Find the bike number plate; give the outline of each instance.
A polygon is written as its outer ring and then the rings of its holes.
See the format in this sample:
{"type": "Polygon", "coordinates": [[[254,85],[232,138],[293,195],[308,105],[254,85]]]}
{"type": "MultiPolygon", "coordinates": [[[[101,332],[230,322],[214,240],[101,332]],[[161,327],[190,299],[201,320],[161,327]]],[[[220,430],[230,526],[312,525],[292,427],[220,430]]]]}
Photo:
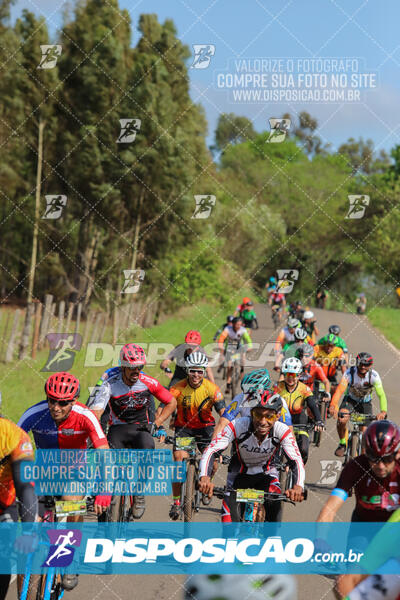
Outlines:
{"type": "Polygon", "coordinates": [[[260,503],[264,503],[264,490],[244,489],[237,489],[236,492],[236,500],[239,502],[260,503]]]}
{"type": "Polygon", "coordinates": [[[55,504],[56,509],[56,513],[58,517],[65,517],[63,516],[86,514],[87,509],[86,505],[86,501],[56,501],[55,504]]]}
{"type": "Polygon", "coordinates": [[[195,449],[196,443],[196,439],[193,437],[177,437],[175,443],[177,451],[178,450],[187,451],[195,449]]]}
{"type": "Polygon", "coordinates": [[[354,423],[362,424],[366,422],[368,415],[366,415],[359,413],[352,413],[350,416],[350,420],[353,424],[354,423]]]}

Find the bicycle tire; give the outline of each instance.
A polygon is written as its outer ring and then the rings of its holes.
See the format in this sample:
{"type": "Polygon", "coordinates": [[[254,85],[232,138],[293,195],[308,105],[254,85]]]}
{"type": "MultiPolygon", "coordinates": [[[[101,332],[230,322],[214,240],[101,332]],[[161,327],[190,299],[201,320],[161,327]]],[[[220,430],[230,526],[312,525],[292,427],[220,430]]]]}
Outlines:
{"type": "Polygon", "coordinates": [[[109,518],[110,522],[120,522],[121,520],[121,515],[123,508],[122,496],[114,496],[112,499],[109,511],[109,518]]]}
{"type": "MultiPolygon", "coordinates": [[[[320,404],[320,412],[322,420],[325,424],[326,420],[327,402],[321,399],[320,404]]],[[[317,448],[318,447],[320,446],[322,432],[320,431],[315,431],[313,441],[317,448]]]]}
{"type": "Polygon", "coordinates": [[[194,504],[195,484],[195,465],[192,463],[188,463],[187,468],[186,487],[184,499],[184,522],[191,522],[193,515],[194,504]]]}
{"type": "Polygon", "coordinates": [[[358,448],[360,440],[360,433],[356,432],[352,434],[352,435],[350,447],[350,456],[351,458],[355,458],[358,454],[358,448]]]}
{"type": "MultiPolygon", "coordinates": [[[[24,600],[42,600],[44,591],[43,579],[43,575],[30,574],[29,578],[28,589],[24,600]]],[[[25,576],[21,575],[17,575],[17,584],[18,598],[20,598],[22,592],[23,584],[25,576]]]]}
{"type": "Polygon", "coordinates": [[[232,369],[231,391],[231,393],[232,401],[236,395],[237,383],[239,377],[238,366],[236,361],[234,361],[232,369]]]}

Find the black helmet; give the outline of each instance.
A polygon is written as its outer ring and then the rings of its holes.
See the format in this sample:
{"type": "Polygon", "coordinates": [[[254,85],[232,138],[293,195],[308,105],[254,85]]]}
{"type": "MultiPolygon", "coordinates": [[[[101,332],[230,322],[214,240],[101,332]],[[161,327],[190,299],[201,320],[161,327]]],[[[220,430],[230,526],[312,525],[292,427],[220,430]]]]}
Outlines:
{"type": "Polygon", "coordinates": [[[295,356],[300,359],[301,359],[305,356],[313,356],[314,354],[314,348],[309,344],[302,344],[297,350],[295,356]]]}
{"type": "Polygon", "coordinates": [[[227,321],[228,323],[232,323],[234,319],[234,316],[232,315],[228,315],[227,317],[227,321]]]}
{"type": "Polygon", "coordinates": [[[336,336],[338,336],[339,335],[341,330],[339,326],[337,325],[331,325],[329,328],[329,333],[334,334],[336,336]]]}
{"type": "Polygon", "coordinates": [[[234,317],[232,320],[232,325],[238,323],[238,322],[242,322],[242,318],[240,317],[234,317]]]}
{"type": "Polygon", "coordinates": [[[361,365],[372,366],[373,362],[373,358],[369,353],[365,352],[362,352],[357,355],[356,360],[356,365],[359,366],[361,365]]]}

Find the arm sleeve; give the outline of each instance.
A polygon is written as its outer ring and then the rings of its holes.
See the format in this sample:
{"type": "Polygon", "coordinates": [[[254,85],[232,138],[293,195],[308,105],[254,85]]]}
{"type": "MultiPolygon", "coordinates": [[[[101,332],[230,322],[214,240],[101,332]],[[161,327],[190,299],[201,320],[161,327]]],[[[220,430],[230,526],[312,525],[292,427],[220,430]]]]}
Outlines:
{"type": "Polygon", "coordinates": [[[13,477],[16,494],[20,502],[20,513],[22,522],[31,522],[35,521],[38,514],[38,506],[37,497],[35,493],[33,484],[30,482],[23,482],[21,476],[21,465],[23,461],[19,460],[11,463],[13,477]]]}
{"type": "Polygon", "coordinates": [[[276,352],[280,352],[283,344],[284,338],[284,334],[282,330],[278,335],[278,336],[275,343],[275,350],[276,352]]]}
{"type": "Polygon", "coordinates": [[[315,371],[317,379],[318,379],[324,383],[326,383],[328,380],[325,373],[322,368],[319,364],[316,364],[316,369],[315,371]]]}
{"type": "Polygon", "coordinates": [[[151,392],[161,403],[165,404],[169,404],[174,398],[174,396],[165,388],[160,384],[158,384],[154,390],[155,391],[151,390],[151,392]]]}
{"type": "Polygon", "coordinates": [[[284,434],[280,440],[280,443],[284,452],[289,460],[290,466],[294,474],[295,478],[295,484],[301,486],[304,490],[305,473],[304,464],[301,457],[296,440],[289,428],[284,434]]]}
{"type": "Polygon", "coordinates": [[[252,348],[252,341],[250,335],[246,329],[245,333],[243,333],[242,339],[244,340],[249,350],[250,349],[252,348]]]}
{"type": "Polygon", "coordinates": [[[364,474],[362,470],[358,468],[358,466],[354,459],[345,465],[342,471],[336,484],[336,488],[340,488],[349,494],[350,491],[363,475],[364,474]]]}
{"type": "Polygon", "coordinates": [[[220,349],[222,349],[226,338],[227,338],[228,332],[224,329],[218,339],[218,345],[220,349]]]}
{"type": "Polygon", "coordinates": [[[377,395],[379,399],[380,405],[380,410],[386,412],[387,412],[387,401],[386,394],[385,394],[382,382],[379,377],[379,380],[375,383],[374,388],[377,395]]]}
{"type": "Polygon", "coordinates": [[[306,402],[312,413],[315,421],[320,421],[322,420],[319,408],[313,396],[310,396],[306,398],[306,402]]]}
{"type": "Polygon", "coordinates": [[[200,463],[200,477],[209,475],[209,470],[212,466],[211,457],[216,453],[227,448],[230,443],[235,439],[235,433],[234,422],[230,422],[223,430],[210,444],[205,450],[202,456],[200,463]]]}
{"type": "Polygon", "coordinates": [[[342,377],[332,398],[332,404],[337,407],[342,396],[346,391],[349,383],[346,375],[344,374],[342,377]]]}
{"type": "Polygon", "coordinates": [[[93,410],[105,410],[111,396],[111,389],[110,385],[108,381],[103,381],[101,378],[97,383],[90,396],[87,403],[87,407],[93,410]]]}
{"type": "Polygon", "coordinates": [[[18,427],[19,427],[28,433],[31,429],[33,424],[33,418],[28,415],[29,411],[29,408],[28,410],[24,412],[17,423],[18,427]]]}
{"type": "Polygon", "coordinates": [[[102,428],[100,423],[96,416],[89,410],[85,412],[84,418],[86,430],[88,431],[88,436],[89,436],[94,448],[98,448],[99,446],[108,445],[107,439],[102,428]]]}

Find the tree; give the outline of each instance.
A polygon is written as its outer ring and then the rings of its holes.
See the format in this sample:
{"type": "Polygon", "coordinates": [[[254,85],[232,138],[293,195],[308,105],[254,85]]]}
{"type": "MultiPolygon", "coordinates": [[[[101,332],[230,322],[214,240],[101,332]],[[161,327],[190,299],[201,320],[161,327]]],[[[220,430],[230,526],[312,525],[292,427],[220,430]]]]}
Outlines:
{"type": "Polygon", "coordinates": [[[215,133],[215,144],[212,149],[223,152],[227,145],[241,143],[245,141],[254,139],[256,135],[252,122],[246,117],[242,116],[238,116],[233,113],[224,113],[219,116],[217,127],[215,133]]]}

